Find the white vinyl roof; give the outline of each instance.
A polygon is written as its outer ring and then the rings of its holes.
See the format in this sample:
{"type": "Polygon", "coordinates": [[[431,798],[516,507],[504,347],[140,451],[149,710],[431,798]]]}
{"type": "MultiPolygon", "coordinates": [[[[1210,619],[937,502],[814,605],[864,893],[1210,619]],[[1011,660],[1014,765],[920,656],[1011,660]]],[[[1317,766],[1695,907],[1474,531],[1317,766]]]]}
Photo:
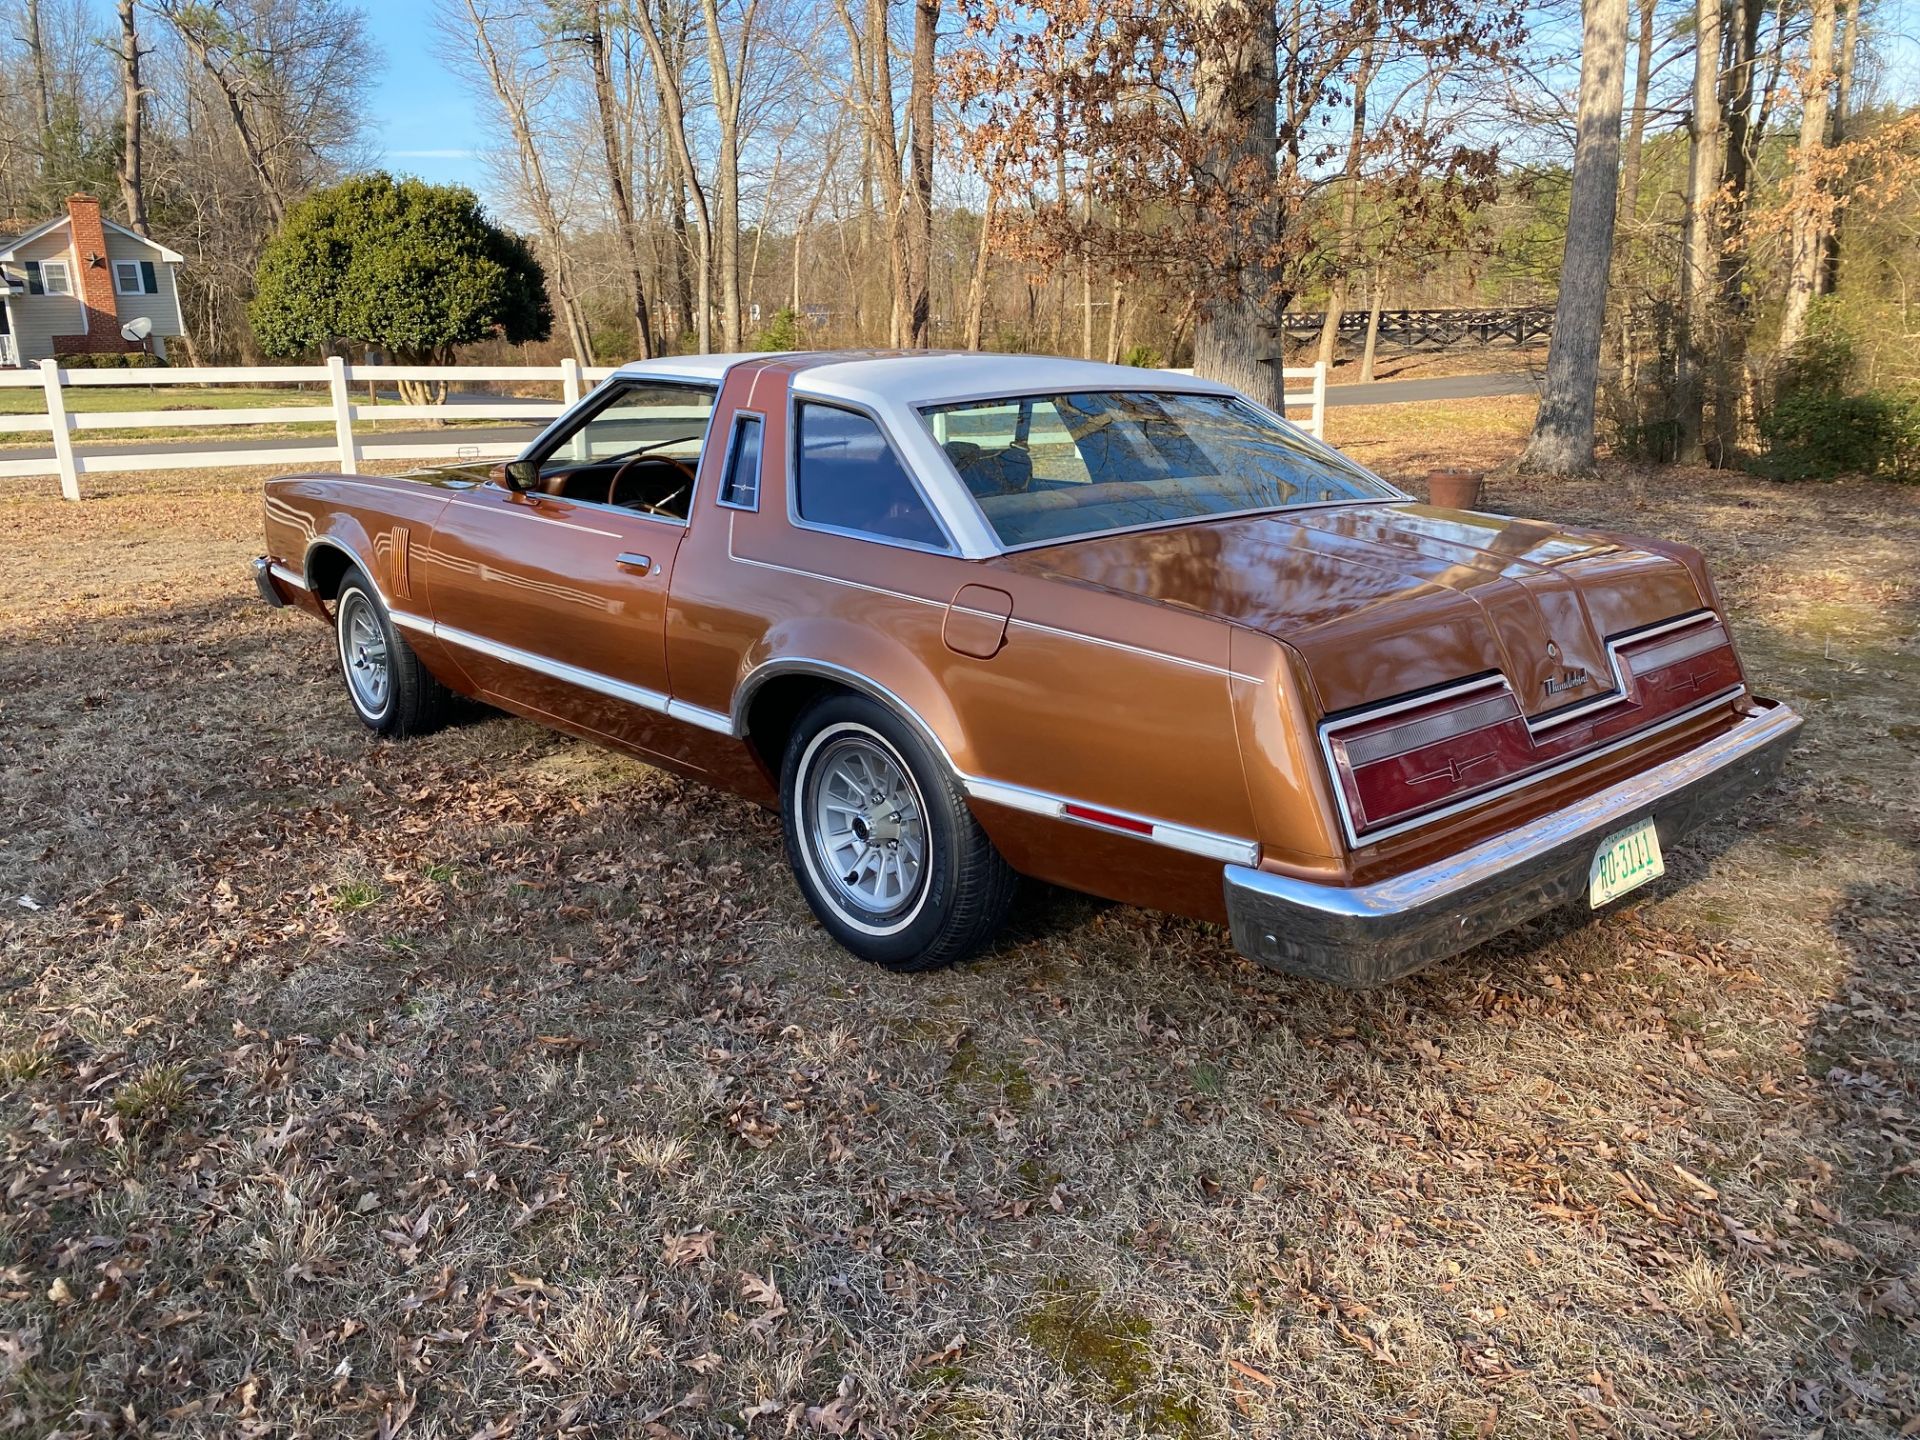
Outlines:
{"type": "MultiPolygon", "coordinates": [[[[1141,390],[1188,393],[1232,393],[1228,387],[1182,373],[1039,355],[928,352],[916,354],[886,353],[829,361],[799,370],[792,384],[796,394],[849,401],[875,408],[913,407],[927,404],[1054,391],[1141,390]]],[[[741,362],[800,357],[793,354],[746,352],[662,357],[621,366],[622,377],[719,382],[731,367],[741,362]]]]}
{"type": "Polygon", "coordinates": [[[1226,386],[1177,373],[1053,356],[936,352],[919,355],[891,355],[829,362],[795,375],[794,390],[799,394],[847,400],[885,408],[1049,392],[1135,390],[1194,393],[1231,393],[1226,386]]]}
{"type": "Polygon", "coordinates": [[[651,378],[719,382],[730,367],[744,360],[770,358],[760,353],[717,353],[667,356],[622,365],[616,373],[624,378],[651,378]]]}

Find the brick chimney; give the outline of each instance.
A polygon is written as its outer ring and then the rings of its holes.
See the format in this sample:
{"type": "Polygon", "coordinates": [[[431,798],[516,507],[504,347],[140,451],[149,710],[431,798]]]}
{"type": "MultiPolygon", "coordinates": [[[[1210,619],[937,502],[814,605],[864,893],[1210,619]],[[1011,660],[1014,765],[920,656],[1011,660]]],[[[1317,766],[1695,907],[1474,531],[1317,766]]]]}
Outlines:
{"type": "Polygon", "coordinates": [[[97,197],[78,192],[70,197],[67,204],[78,271],[74,278],[76,292],[86,307],[86,329],[84,333],[52,336],[55,354],[83,352],[120,352],[141,348],[123,338],[118,317],[113,271],[108,255],[97,197]]]}

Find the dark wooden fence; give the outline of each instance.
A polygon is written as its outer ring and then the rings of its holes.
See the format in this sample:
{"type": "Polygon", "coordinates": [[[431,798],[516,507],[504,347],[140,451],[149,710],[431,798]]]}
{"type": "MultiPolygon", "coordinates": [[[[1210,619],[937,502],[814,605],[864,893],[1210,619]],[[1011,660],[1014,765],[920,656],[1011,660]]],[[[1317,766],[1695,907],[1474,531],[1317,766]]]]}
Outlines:
{"type": "MultiPolygon", "coordinates": [[[[1378,337],[1381,344],[1406,350],[1425,348],[1444,349],[1457,344],[1505,342],[1523,344],[1550,336],[1554,312],[1550,306],[1486,309],[1414,309],[1382,310],[1378,337]]],[[[1283,318],[1283,329],[1294,338],[1319,333],[1325,321],[1325,312],[1288,312],[1283,318]]],[[[1363,340],[1370,317],[1367,308],[1343,312],[1339,327],[1342,337],[1363,340]]]]}

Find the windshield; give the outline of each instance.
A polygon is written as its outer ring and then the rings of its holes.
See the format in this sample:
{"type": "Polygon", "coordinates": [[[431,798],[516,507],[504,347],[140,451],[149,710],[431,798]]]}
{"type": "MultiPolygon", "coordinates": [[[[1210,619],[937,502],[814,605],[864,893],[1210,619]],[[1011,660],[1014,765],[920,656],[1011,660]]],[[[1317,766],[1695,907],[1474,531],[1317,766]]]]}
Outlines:
{"type": "Polygon", "coordinates": [[[1396,492],[1369,474],[1231,396],[1127,391],[1078,393],[994,399],[925,407],[922,415],[1002,544],[1010,547],[1091,535],[1119,529],[1324,502],[1394,498],[1396,492]]]}

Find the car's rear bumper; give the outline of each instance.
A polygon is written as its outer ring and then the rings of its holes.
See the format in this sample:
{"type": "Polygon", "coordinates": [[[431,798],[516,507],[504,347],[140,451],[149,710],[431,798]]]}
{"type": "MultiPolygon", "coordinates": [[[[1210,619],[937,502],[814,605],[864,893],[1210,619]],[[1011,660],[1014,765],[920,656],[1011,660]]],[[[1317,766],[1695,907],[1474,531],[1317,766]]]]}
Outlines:
{"type": "Polygon", "coordinates": [[[1651,815],[1664,846],[1775,779],[1800,727],[1800,717],[1782,704],[1760,701],[1763,708],[1710,742],[1563,809],[1488,840],[1453,857],[1369,886],[1327,886],[1234,864],[1225,870],[1225,896],[1234,943],[1243,954],[1288,972],[1349,986],[1382,984],[1474,945],[1539,914],[1586,895],[1590,863],[1602,837],[1651,815]]]}
{"type": "Polygon", "coordinates": [[[254,558],[251,567],[258,591],[263,601],[276,608],[283,607],[288,603],[278,590],[271,563],[266,556],[254,558]]]}

